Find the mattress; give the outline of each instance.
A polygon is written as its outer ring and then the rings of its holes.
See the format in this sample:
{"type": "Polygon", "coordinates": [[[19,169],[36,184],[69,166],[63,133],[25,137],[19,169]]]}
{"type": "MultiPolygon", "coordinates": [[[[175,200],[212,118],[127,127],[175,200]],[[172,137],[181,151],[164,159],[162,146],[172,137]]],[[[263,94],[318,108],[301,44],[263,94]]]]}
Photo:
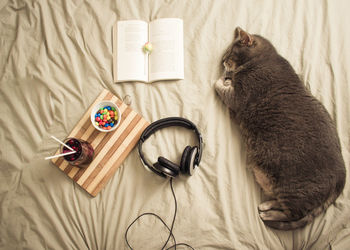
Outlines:
{"type": "MultiPolygon", "coordinates": [[[[128,249],[125,239],[126,229],[138,215],[146,212],[157,213],[170,228],[175,210],[175,205],[168,179],[164,179],[145,169],[135,148],[131,152],[97,197],[92,197],[51,163],[43,158],[55,153],[59,146],[50,135],[63,139],[69,134],[81,117],[104,88],[122,99],[129,94],[132,108],[150,122],[173,116],[185,117],[195,123],[204,138],[202,161],[193,176],[181,175],[172,180],[177,202],[177,213],[173,230],[177,243],[183,242],[197,249],[350,249],[350,188],[349,184],[350,154],[350,73],[350,35],[348,31],[350,2],[346,1],[272,1],[195,0],[113,1],[34,1],[15,0],[0,2],[0,168],[0,249],[128,249]],[[279,231],[266,227],[259,217],[257,207],[265,197],[247,167],[246,152],[239,128],[230,118],[228,109],[217,96],[213,86],[222,73],[221,58],[227,46],[231,43],[234,30],[237,25],[251,33],[260,34],[272,42],[280,54],[289,61],[309,89],[324,105],[336,123],[347,171],[346,184],[343,192],[336,202],[304,228],[292,231],[279,231]],[[166,17],[182,18],[184,24],[184,48],[185,80],[144,83],[136,82],[114,83],[112,71],[112,27],[116,21],[134,19],[149,21],[166,17]]],[[[158,156],[163,156],[178,163],[186,145],[196,145],[196,137],[191,131],[181,128],[169,128],[158,132],[144,143],[143,152],[151,162],[155,162],[158,156]]],[[[153,216],[144,216],[128,230],[128,240],[133,249],[160,249],[170,234],[165,226],[153,216]]],[[[166,247],[175,244],[172,237],[166,247]]]]}

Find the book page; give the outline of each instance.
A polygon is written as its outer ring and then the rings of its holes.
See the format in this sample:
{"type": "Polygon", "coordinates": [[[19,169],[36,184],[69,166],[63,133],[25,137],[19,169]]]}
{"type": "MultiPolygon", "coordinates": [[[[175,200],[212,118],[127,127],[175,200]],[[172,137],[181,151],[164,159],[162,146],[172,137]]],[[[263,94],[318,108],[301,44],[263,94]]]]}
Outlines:
{"type": "Polygon", "coordinates": [[[173,18],[163,18],[151,22],[149,26],[149,38],[153,48],[153,50],[149,57],[149,82],[160,80],[173,79],[184,79],[184,56],[183,33],[183,22],[181,19],[173,18]]]}
{"type": "Polygon", "coordinates": [[[148,25],[145,21],[131,20],[129,21],[118,21],[116,26],[116,46],[115,65],[116,67],[115,72],[116,76],[114,77],[116,82],[127,81],[148,81],[148,55],[143,52],[143,46],[148,40],[148,25]]]}

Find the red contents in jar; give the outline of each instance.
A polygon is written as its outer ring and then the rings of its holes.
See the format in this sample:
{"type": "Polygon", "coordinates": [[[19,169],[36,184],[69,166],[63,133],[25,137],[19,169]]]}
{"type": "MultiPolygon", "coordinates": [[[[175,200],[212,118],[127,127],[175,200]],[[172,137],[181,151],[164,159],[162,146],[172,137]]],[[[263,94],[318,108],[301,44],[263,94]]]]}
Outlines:
{"type": "MultiPolygon", "coordinates": [[[[94,155],[94,150],[90,143],[86,141],[80,139],[72,138],[67,138],[64,143],[75,151],[75,153],[73,153],[63,156],[65,160],[69,162],[69,164],[80,167],[80,165],[85,165],[91,163],[93,159],[94,155]]],[[[70,149],[65,146],[61,146],[61,153],[65,153],[72,152],[70,149]]]]}
{"type": "MultiPolygon", "coordinates": [[[[81,145],[79,141],[75,139],[71,139],[67,141],[66,144],[76,151],[76,153],[64,156],[65,160],[70,161],[76,161],[74,160],[78,159],[82,152],[82,148],[81,145]]],[[[71,150],[64,146],[62,152],[65,153],[71,152],[71,150]]]]}

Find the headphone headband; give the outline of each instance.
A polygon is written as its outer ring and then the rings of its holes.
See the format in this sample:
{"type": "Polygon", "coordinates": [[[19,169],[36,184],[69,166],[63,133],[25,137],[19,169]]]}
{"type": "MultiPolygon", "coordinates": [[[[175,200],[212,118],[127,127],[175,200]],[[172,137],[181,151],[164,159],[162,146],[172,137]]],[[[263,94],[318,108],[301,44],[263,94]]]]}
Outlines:
{"type": "Polygon", "coordinates": [[[197,136],[199,144],[198,145],[198,151],[195,157],[194,164],[198,166],[200,162],[202,154],[202,148],[203,140],[201,135],[194,123],[184,118],[180,117],[167,117],[169,118],[164,118],[154,122],[149,125],[143,132],[140,137],[140,139],[138,145],[138,149],[140,158],[144,165],[145,165],[151,170],[159,175],[160,175],[158,172],[154,171],[152,165],[145,160],[142,150],[142,143],[147,139],[154,133],[159,130],[163,128],[175,126],[178,126],[186,128],[194,131],[197,136]]]}
{"type": "Polygon", "coordinates": [[[193,129],[197,130],[195,125],[190,121],[186,119],[179,117],[167,117],[169,118],[164,118],[154,122],[147,127],[144,131],[140,138],[143,142],[152,134],[161,129],[167,127],[175,126],[179,126],[184,127],[189,129],[193,129]]]}

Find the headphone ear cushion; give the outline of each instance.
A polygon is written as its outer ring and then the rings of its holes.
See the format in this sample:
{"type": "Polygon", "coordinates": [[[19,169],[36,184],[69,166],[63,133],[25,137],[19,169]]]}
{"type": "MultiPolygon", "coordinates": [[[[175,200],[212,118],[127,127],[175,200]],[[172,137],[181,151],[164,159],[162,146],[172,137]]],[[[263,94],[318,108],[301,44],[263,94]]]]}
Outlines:
{"type": "Polygon", "coordinates": [[[154,163],[150,169],[151,171],[164,178],[168,177],[166,176],[168,175],[166,175],[161,171],[163,170],[161,166],[157,166],[160,165],[157,161],[156,163],[154,163]]]}
{"type": "Polygon", "coordinates": [[[173,172],[177,175],[178,175],[180,171],[180,167],[176,164],[169,160],[165,158],[160,156],[159,158],[158,156],[158,163],[162,165],[163,167],[167,168],[173,172]]]}
{"type": "Polygon", "coordinates": [[[179,174],[175,172],[159,163],[160,162],[157,162],[153,164],[153,166],[155,170],[155,172],[158,172],[160,176],[165,177],[167,176],[170,177],[174,178],[175,177],[179,174]]]}
{"type": "Polygon", "coordinates": [[[180,163],[180,169],[183,174],[189,173],[188,172],[188,170],[186,162],[188,156],[191,149],[191,147],[190,146],[186,146],[183,152],[180,163]]]}
{"type": "Polygon", "coordinates": [[[188,170],[188,172],[187,173],[192,176],[194,172],[195,166],[195,164],[194,164],[196,156],[198,152],[198,147],[196,146],[194,147],[192,147],[187,157],[186,162],[186,167],[188,170]]]}

